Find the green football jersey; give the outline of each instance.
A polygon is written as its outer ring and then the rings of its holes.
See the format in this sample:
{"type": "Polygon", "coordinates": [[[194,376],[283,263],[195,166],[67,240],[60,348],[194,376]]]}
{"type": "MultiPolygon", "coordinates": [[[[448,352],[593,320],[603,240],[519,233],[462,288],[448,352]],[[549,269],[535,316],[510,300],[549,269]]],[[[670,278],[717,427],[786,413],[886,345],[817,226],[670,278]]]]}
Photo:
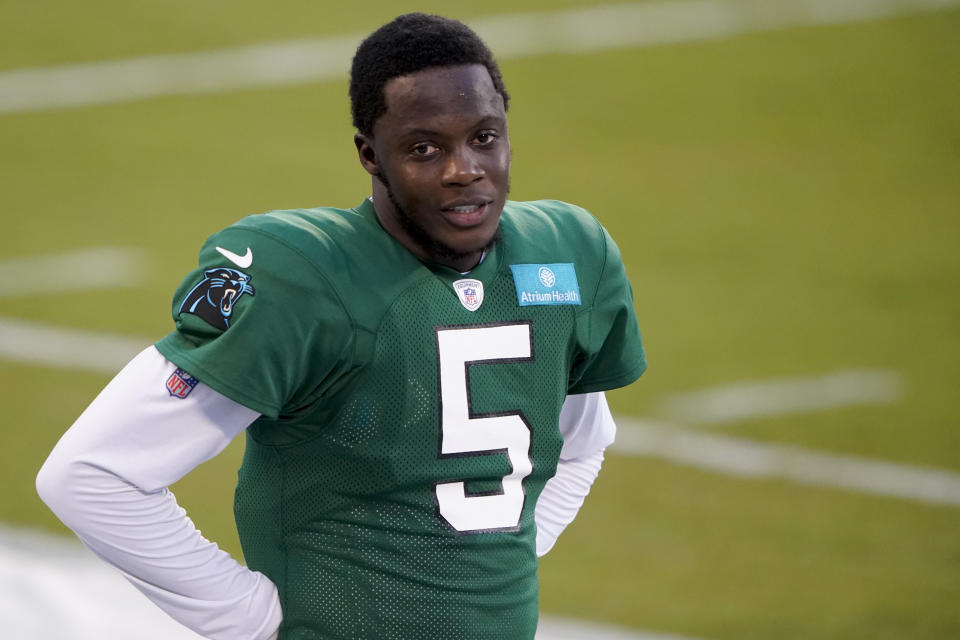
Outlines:
{"type": "Polygon", "coordinates": [[[275,212],[248,217],[211,237],[201,249],[199,268],[186,278],[173,301],[176,330],[156,344],[162,355],[207,385],[262,414],[249,430],[236,493],[235,515],[247,565],[268,575],[279,589],[284,616],[280,639],[363,638],[521,639],[534,637],[538,617],[534,507],[545,482],[554,475],[562,444],[557,418],[566,395],[623,387],[638,378],[646,366],[629,285],[617,246],[596,220],[584,210],[557,201],[507,202],[500,223],[502,237],[477,268],[466,275],[418,260],[380,227],[370,200],[351,210],[324,208],[275,212]]]}

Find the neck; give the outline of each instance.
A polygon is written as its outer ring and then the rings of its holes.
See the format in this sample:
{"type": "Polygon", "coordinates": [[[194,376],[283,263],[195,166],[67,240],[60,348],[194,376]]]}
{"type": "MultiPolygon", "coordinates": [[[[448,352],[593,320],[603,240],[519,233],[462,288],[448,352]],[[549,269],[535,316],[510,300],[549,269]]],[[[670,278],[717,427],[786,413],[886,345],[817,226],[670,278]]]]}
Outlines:
{"type": "Polygon", "coordinates": [[[421,261],[445,266],[462,273],[470,271],[478,265],[495,239],[488,245],[477,250],[465,253],[455,251],[434,239],[427,230],[415,223],[399,204],[388,187],[378,179],[374,178],[371,198],[377,219],[384,230],[421,261]]]}

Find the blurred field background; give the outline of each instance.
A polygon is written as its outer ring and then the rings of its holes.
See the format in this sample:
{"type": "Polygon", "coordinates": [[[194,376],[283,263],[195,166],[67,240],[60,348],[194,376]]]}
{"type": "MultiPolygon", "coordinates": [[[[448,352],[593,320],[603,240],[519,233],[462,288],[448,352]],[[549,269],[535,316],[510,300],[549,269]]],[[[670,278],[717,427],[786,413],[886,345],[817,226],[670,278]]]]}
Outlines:
{"type": "MultiPolygon", "coordinates": [[[[639,383],[610,395],[616,415],[668,420],[673,394],[739,383],[873,369],[895,375],[899,392],[885,402],[683,425],[703,432],[960,473],[960,294],[960,9],[956,4],[876,1],[892,14],[864,21],[732,32],[726,37],[579,53],[507,57],[500,62],[512,94],[513,199],[557,198],[591,209],[618,239],[633,283],[651,368],[639,383]]],[[[356,205],[370,185],[355,159],[344,75],[319,83],[0,114],[0,340],[11,340],[10,323],[111,333],[150,343],[171,330],[170,297],[206,236],[244,215],[277,208],[356,205]],[[17,289],[16,281],[29,281],[30,258],[104,247],[131,248],[143,266],[130,286],[87,290],[17,289]]],[[[749,479],[613,450],[580,516],[541,564],[543,611],[641,629],[713,639],[960,638],[960,508],[775,479],[749,479]]],[[[366,33],[402,11],[423,9],[471,21],[486,16],[593,6],[578,0],[494,0],[468,8],[441,2],[340,4],[278,0],[273,3],[93,0],[84,2],[0,2],[0,75],[16,69],[213,49],[281,40],[366,33]]],[[[110,373],[41,365],[9,353],[0,356],[4,443],[0,450],[0,522],[68,534],[35,496],[33,478],[51,446],[110,377],[110,373]]],[[[232,490],[242,441],[173,488],[204,534],[239,555],[232,517],[232,490]]],[[[744,2],[743,12],[795,11],[799,3],[744,2]]],[[[838,7],[868,3],[837,0],[838,7]]]]}

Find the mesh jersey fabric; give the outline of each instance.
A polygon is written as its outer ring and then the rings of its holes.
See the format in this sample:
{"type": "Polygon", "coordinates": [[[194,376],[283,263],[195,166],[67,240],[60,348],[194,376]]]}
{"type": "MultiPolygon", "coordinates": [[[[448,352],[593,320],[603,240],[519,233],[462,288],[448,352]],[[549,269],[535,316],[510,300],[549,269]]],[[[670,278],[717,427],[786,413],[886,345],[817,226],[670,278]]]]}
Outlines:
{"type": "Polygon", "coordinates": [[[201,250],[199,268],[186,278],[172,301],[176,330],[155,345],[165,357],[221,393],[263,414],[249,429],[236,493],[235,513],[246,562],[278,584],[284,615],[279,638],[377,638],[532,639],[538,622],[534,506],[545,483],[554,474],[562,442],[556,423],[565,395],[617,388],[637,379],[646,366],[629,285],[617,246],[596,220],[584,210],[557,201],[507,202],[500,223],[502,239],[467,277],[445,267],[420,262],[379,226],[370,201],[350,210],[322,208],[252,215],[210,238],[201,250]],[[573,264],[580,304],[521,304],[511,265],[573,264]],[[466,277],[482,282],[482,304],[472,312],[459,299],[452,284],[466,277]],[[252,262],[236,260],[249,247],[252,262]]]}

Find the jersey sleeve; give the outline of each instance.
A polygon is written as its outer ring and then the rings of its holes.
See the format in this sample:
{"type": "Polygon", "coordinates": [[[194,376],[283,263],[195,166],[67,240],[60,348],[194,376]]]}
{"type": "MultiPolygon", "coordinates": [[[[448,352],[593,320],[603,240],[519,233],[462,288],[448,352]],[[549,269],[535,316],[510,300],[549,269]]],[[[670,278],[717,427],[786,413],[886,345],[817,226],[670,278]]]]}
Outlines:
{"type": "Polygon", "coordinates": [[[628,280],[619,249],[606,230],[601,227],[604,257],[592,303],[578,323],[575,361],[567,394],[580,394],[608,390],[628,385],[642,375],[646,368],[646,359],[635,311],[632,288],[628,280]]]}
{"type": "Polygon", "coordinates": [[[259,229],[236,225],[210,237],[201,249],[198,268],[186,277],[174,295],[171,312],[177,329],[155,344],[159,351],[184,371],[229,398],[273,419],[296,412],[328,387],[349,365],[353,339],[352,324],[328,279],[300,250],[289,245],[282,237],[259,229]]]}

